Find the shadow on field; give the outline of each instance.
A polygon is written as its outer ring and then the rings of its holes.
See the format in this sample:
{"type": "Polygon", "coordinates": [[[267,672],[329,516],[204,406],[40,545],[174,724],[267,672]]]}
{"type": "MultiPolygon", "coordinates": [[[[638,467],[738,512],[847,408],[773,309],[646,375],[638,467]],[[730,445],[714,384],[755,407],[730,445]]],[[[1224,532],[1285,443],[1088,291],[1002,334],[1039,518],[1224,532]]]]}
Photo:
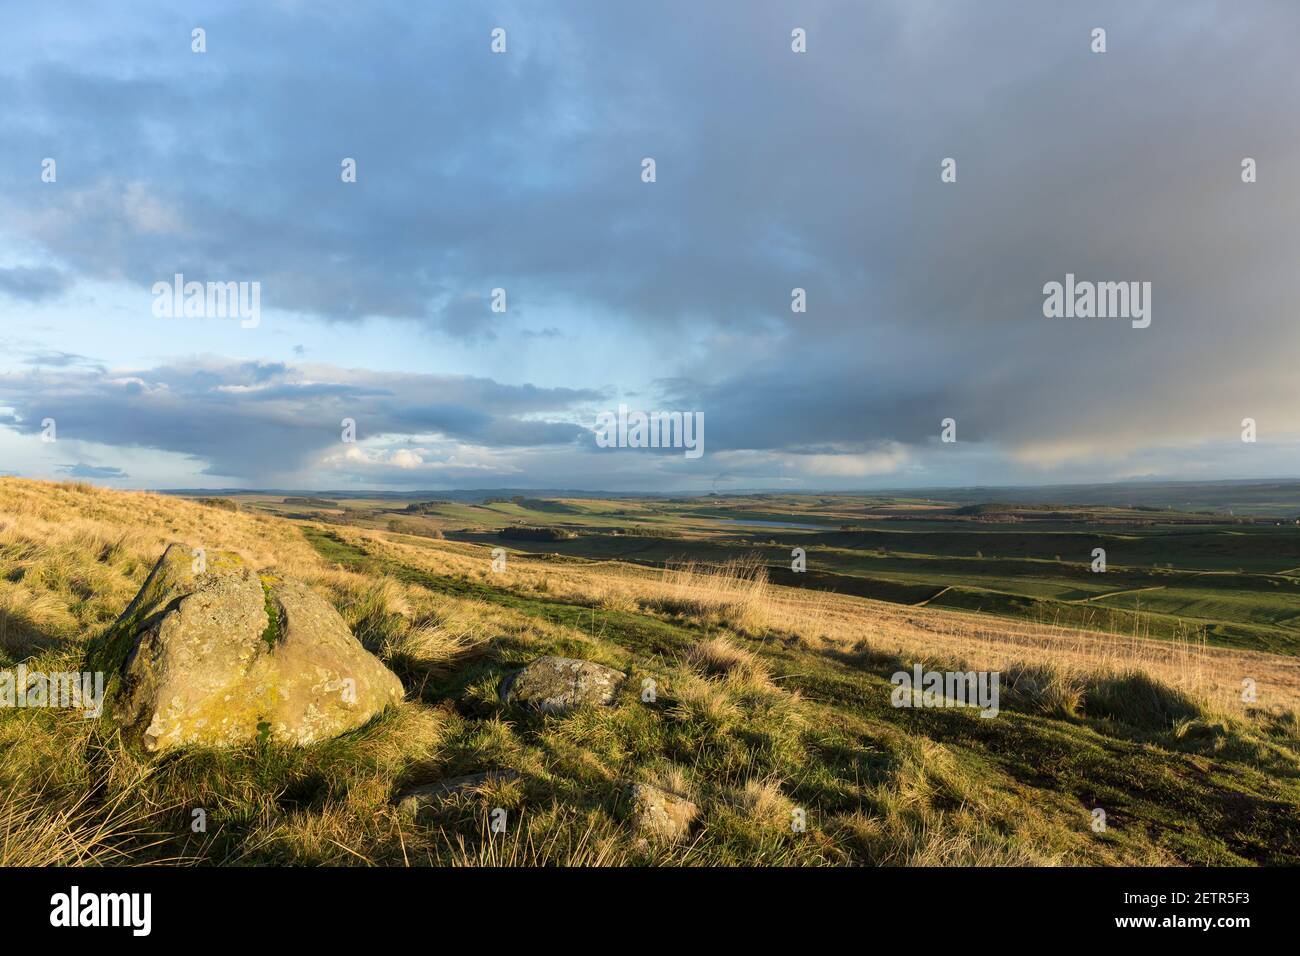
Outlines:
{"type": "Polygon", "coordinates": [[[42,630],[31,618],[20,612],[0,610],[0,649],[5,655],[20,659],[49,650],[66,648],[70,644],[68,640],[42,630]]]}

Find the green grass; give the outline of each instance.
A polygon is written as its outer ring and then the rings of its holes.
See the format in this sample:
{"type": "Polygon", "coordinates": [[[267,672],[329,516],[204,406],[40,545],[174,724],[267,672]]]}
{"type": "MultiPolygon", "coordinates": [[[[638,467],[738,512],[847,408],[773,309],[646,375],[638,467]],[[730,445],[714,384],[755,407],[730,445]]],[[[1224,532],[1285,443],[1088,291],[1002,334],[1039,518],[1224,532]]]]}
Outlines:
{"type": "MultiPolygon", "coordinates": [[[[266,740],[228,751],[191,748],[151,760],[123,741],[111,723],[53,711],[0,711],[0,786],[44,814],[103,821],[128,805],[144,816],[107,830],[81,862],[185,861],[212,864],[496,864],[875,865],[902,864],[1300,864],[1300,731],[1292,713],[1227,719],[1138,674],[1067,680],[1046,670],[1009,674],[1001,715],[988,720],[967,709],[893,708],[889,676],[912,665],[868,644],[838,652],[813,649],[789,634],[736,632],[684,611],[604,610],[452,574],[430,573],[348,542],[327,527],[299,526],[324,561],[363,576],[361,587],[334,595],[339,609],[362,643],[384,656],[417,631],[448,632],[459,618],[473,619],[482,635],[423,665],[396,653],[386,658],[408,687],[408,702],[349,734],[309,747],[284,747],[266,740]],[[504,705],[497,690],[510,672],[545,654],[583,658],[621,669],[630,676],[613,705],[555,717],[504,705]],[[629,827],[628,782],[679,777],[701,810],[689,837],[679,844],[637,844],[629,827]],[[514,770],[519,779],[450,797],[410,819],[392,801],[404,788],[492,768],[514,770]],[[717,637],[741,651],[745,666],[700,666],[692,652],[703,640],[717,637]],[[386,578],[432,595],[431,609],[414,619],[393,607],[386,578]],[[506,811],[507,832],[494,835],[487,824],[494,809],[506,811]],[[1100,806],[1108,816],[1106,832],[1093,832],[1091,813],[1100,806]],[[804,833],[790,827],[797,809],[807,822],[804,833]]],[[[55,671],[80,666],[80,647],[64,643],[41,652],[29,665],[55,671]]],[[[140,582],[148,568],[111,556],[102,569],[140,582]]],[[[70,859],[64,838],[40,859],[70,859]]],[[[935,660],[927,667],[953,669],[961,662],[935,660]]]]}
{"type": "MultiPolygon", "coordinates": [[[[688,625],[628,613],[593,611],[392,567],[324,532],[309,534],[323,555],[358,570],[396,574],[448,594],[484,600],[564,632],[544,639],[502,637],[489,655],[423,690],[430,702],[455,700],[456,719],[446,776],[502,765],[521,772],[524,783],[509,795],[520,808],[540,802],[582,809],[568,825],[618,828],[621,782],[644,768],[684,766],[707,810],[702,835],[690,846],[653,851],[659,862],[757,863],[880,863],[924,860],[946,832],[957,857],[1008,862],[1154,860],[1215,864],[1300,862],[1300,825],[1290,810],[1300,798],[1300,770],[1290,729],[1270,737],[1238,726],[1230,732],[1245,759],[1239,766],[1204,761],[1223,740],[1180,734],[1179,727],[1203,717],[1195,704],[1140,677],[1088,687],[1079,713],[1064,721],[1015,707],[991,721],[962,710],[899,710],[890,706],[888,676],[903,663],[887,658],[813,655],[790,643],[729,637],[752,652],[773,677],[769,688],[720,685],[717,707],[674,694],[679,680],[697,680],[680,663],[700,635],[688,625]],[[513,713],[498,702],[495,688],[507,672],[543,653],[584,657],[627,670],[632,677],[617,707],[556,718],[513,713]],[[780,780],[780,794],[807,812],[810,832],[798,835],[770,820],[763,826],[737,809],[737,793],[751,780],[780,780]],[[655,704],[645,705],[635,694],[645,676],[654,676],[662,692],[655,704]],[[1090,811],[1104,807],[1111,823],[1105,835],[1092,833],[1090,811]],[[1024,839],[1025,820],[1034,821],[1034,838],[1024,839]]],[[[431,821],[473,844],[481,838],[473,808],[454,802],[431,821]]]]}
{"type": "Polygon", "coordinates": [[[274,650],[279,638],[279,629],[280,617],[278,607],[272,595],[271,589],[267,582],[263,579],[262,586],[264,594],[264,608],[268,622],[261,636],[269,649],[274,650]]]}
{"type": "MultiPolygon", "coordinates": [[[[743,555],[758,554],[779,582],[905,604],[923,604],[1061,626],[1164,638],[1202,638],[1210,645],[1300,654],[1300,527],[1290,523],[1117,508],[1026,507],[1016,522],[978,520],[1010,506],[948,509],[912,500],[821,496],[754,496],[717,499],[549,502],[438,505],[449,539],[486,544],[511,523],[577,533],[571,540],[542,541],[512,540],[512,547],[526,552],[661,566],[684,561],[721,564],[743,555]],[[826,531],[740,525],[720,522],[718,517],[827,525],[826,531]],[[808,573],[789,574],[791,548],[807,551],[808,573]],[[1107,572],[1091,572],[1092,549],[1106,549],[1107,572]]],[[[355,523],[376,528],[383,525],[358,519],[355,523]]]]}

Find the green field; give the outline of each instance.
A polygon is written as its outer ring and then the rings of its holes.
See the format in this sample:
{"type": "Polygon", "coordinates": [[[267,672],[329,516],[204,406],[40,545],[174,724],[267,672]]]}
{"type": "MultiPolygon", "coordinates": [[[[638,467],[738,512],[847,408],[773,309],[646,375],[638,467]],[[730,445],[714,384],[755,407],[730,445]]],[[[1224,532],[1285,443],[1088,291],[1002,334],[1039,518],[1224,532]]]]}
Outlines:
{"type": "Polygon", "coordinates": [[[1273,515],[1178,511],[1150,506],[981,503],[907,497],[852,495],[715,495],[692,498],[547,498],[537,495],[458,500],[247,495],[236,498],[245,510],[507,547],[511,550],[660,566],[689,561],[718,564],[742,555],[759,555],[774,582],[907,604],[956,609],[1030,620],[1039,623],[1157,637],[1200,639],[1216,645],[1300,654],[1300,532],[1291,498],[1275,506],[1273,515]],[[578,536],[567,540],[502,540],[500,531],[509,527],[564,529],[578,536]],[[793,548],[805,550],[806,572],[791,569],[793,548]],[[1092,571],[1095,548],[1106,551],[1106,571],[1092,571]]]}

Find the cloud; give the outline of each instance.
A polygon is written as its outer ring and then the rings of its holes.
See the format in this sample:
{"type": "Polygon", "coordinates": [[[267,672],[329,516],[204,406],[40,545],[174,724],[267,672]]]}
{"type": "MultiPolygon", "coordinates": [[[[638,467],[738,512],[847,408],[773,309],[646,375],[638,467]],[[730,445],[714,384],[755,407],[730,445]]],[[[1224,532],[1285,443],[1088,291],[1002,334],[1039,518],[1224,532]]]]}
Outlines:
{"type": "MultiPolygon", "coordinates": [[[[343,449],[344,419],[354,420],[357,440],[375,442],[416,435],[434,435],[472,447],[511,448],[574,444],[588,432],[575,423],[532,416],[562,413],[600,397],[596,391],[513,386],[473,377],[380,373],[327,366],[203,359],[146,369],[41,371],[0,373],[0,399],[18,414],[10,426],[25,434],[39,434],[43,418],[54,418],[60,439],[181,453],[205,462],[205,473],[259,481],[309,472],[343,449]]],[[[408,471],[424,463],[417,451],[402,451],[375,460],[408,471]]],[[[342,461],[368,463],[365,458],[342,461]]]]}
{"type": "Polygon", "coordinates": [[[40,351],[24,356],[21,360],[22,364],[58,368],[65,368],[78,365],[84,365],[96,368],[103,369],[102,365],[94,360],[76,353],[55,350],[53,351],[40,351]]]}
{"type": "Polygon", "coordinates": [[[72,280],[67,274],[49,267],[13,267],[0,269],[0,295],[6,295],[12,298],[28,302],[38,302],[55,298],[63,294],[72,285],[72,280]]]}
{"type": "MultiPolygon", "coordinates": [[[[1300,198],[1285,172],[1300,164],[1300,131],[1287,119],[1300,95],[1290,39],[1300,29],[1300,6],[1244,4],[1228,28],[1211,0],[1188,0],[1173,19],[1156,5],[1101,1],[1085,18],[1032,0],[946,5],[835,0],[794,11],[781,2],[506,5],[493,14],[508,28],[511,52],[488,53],[486,21],[454,6],[369,3],[225,4],[207,22],[210,53],[189,53],[186,16],[156,2],[136,16],[89,12],[85,30],[69,30],[56,20],[0,12],[0,236],[59,269],[0,270],[0,294],[43,302],[85,279],[145,288],[180,271],[197,280],[260,280],[264,309],[291,313],[321,330],[395,319],[402,341],[449,341],[488,370],[477,377],[391,375],[272,360],[326,354],[295,329],[284,354],[242,369],[232,358],[202,366],[156,358],[158,343],[142,343],[134,372],[11,380],[25,410],[57,408],[122,443],[193,454],[215,473],[264,480],[271,468],[313,468],[332,453],[329,434],[349,408],[365,443],[425,434],[492,451],[475,469],[536,469],[621,483],[658,482],[675,467],[666,456],[593,456],[580,413],[601,396],[644,394],[650,407],[704,410],[717,473],[782,482],[848,482],[882,476],[1073,476],[1082,467],[1116,474],[1202,467],[1196,449],[1217,448],[1214,466],[1228,474],[1255,469],[1230,439],[1243,416],[1260,420],[1266,441],[1300,432],[1300,405],[1294,401],[1294,227],[1300,198]],[[1152,325],[1043,318],[1041,286],[1066,275],[1153,285],[1152,325]],[[59,182],[39,183],[31,157],[59,158],[59,182]],[[941,420],[957,420],[958,446],[935,448],[941,420]],[[789,49],[792,16],[809,32],[807,54],[789,49]],[[1104,22],[1111,52],[1089,52],[1090,28],[1104,22]],[[496,316],[488,307],[492,288],[506,288],[511,310],[496,316]],[[1259,160],[1260,181],[1240,182],[1240,159],[1259,160]],[[358,182],[340,182],[340,160],[357,159],[358,182]],[[957,182],[939,182],[940,160],[957,159],[957,182]],[[115,44],[89,41],[112,16],[115,44]],[[658,182],[640,179],[643,157],[657,160],[658,182]],[[791,290],[806,289],[808,310],[794,313],[791,290]]],[[[420,459],[372,457],[343,465],[395,478],[444,466],[451,449],[432,444],[420,459]]]]}
{"type": "Polygon", "coordinates": [[[130,477],[127,473],[117,467],[91,465],[80,461],[74,465],[59,467],[60,471],[74,478],[83,479],[104,479],[109,480],[124,479],[130,477]]]}

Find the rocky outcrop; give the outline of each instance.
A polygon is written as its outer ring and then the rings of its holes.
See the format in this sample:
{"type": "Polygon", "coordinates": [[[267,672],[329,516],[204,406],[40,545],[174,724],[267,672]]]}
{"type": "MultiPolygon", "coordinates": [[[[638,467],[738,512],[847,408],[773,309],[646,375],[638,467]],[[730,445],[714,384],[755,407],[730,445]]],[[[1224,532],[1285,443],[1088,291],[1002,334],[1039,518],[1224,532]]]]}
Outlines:
{"type": "Polygon", "coordinates": [[[628,676],[620,671],[588,661],[549,656],[539,658],[513,674],[504,681],[501,690],[502,697],[508,703],[528,706],[546,713],[563,713],[583,705],[609,705],[628,676]]]}
{"type": "Polygon", "coordinates": [[[109,675],[109,715],[122,725],[128,737],[154,753],[188,745],[231,746],[264,740],[303,745],[331,737],[362,725],[404,695],[400,680],[360,645],[334,607],[303,585],[256,573],[237,555],[218,551],[199,556],[181,544],[169,546],[124,614],[90,654],[90,666],[109,675]]]}

